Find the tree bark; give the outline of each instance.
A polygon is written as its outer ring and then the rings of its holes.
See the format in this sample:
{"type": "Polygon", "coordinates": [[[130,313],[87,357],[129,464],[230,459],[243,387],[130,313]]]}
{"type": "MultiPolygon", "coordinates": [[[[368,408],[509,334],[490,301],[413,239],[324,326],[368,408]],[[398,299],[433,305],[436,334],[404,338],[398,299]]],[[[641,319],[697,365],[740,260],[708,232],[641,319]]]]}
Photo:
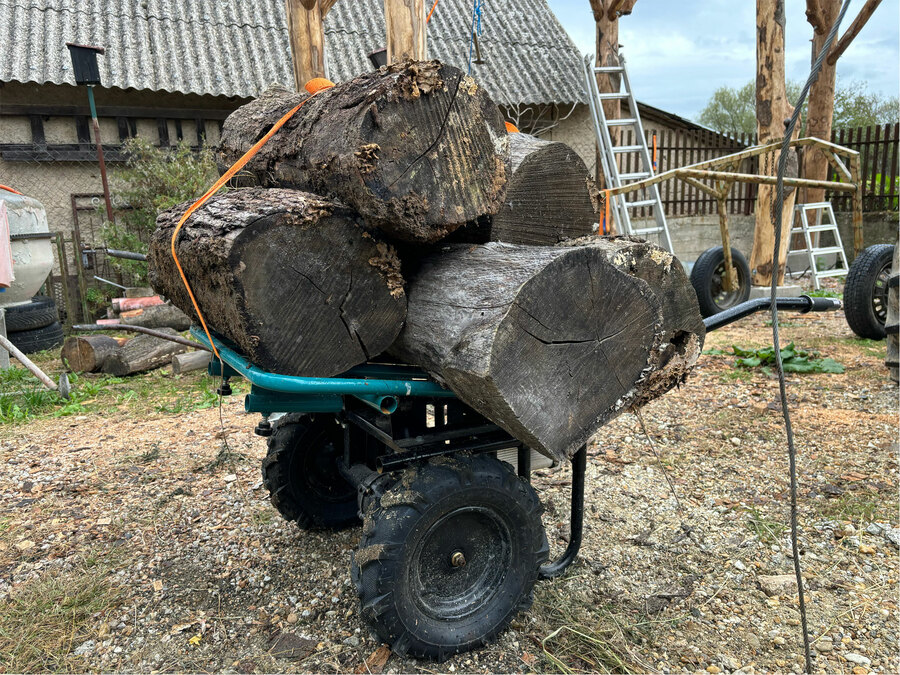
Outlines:
{"type": "MultiPolygon", "coordinates": [[[[835,91],[836,67],[826,59],[822,64],[818,77],[811,86],[809,95],[807,135],[830,141],[833,117],[835,91]]],[[[807,12],[808,20],[814,30],[811,61],[815,61],[839,12],[840,0],[809,0],[807,12]]],[[[816,180],[827,180],[828,161],[825,155],[819,149],[811,147],[806,149],[803,159],[803,169],[804,177],[816,180]]],[[[806,203],[823,202],[825,197],[825,190],[821,188],[805,188],[804,199],[806,203]]]]}
{"type": "Polygon", "coordinates": [[[543,140],[524,133],[513,133],[509,135],[510,145],[511,173],[503,205],[497,214],[461,228],[451,236],[451,240],[478,243],[497,241],[519,244],[554,245],[564,240],[590,235],[597,220],[595,202],[597,189],[583,161],[573,149],[562,143],[543,140]]]}
{"type": "MultiPolygon", "coordinates": [[[[508,139],[501,113],[482,88],[460,70],[436,61],[398,63],[335,86],[309,99],[247,165],[241,180],[265,186],[295,187],[342,201],[357,210],[368,222],[396,238],[416,242],[435,242],[466,222],[499,210],[506,187],[508,159],[508,139]]],[[[232,165],[285,113],[309,97],[275,88],[231,114],[225,122],[217,158],[222,168],[232,165]]]]}
{"type": "Polygon", "coordinates": [[[70,371],[78,373],[88,373],[97,372],[101,370],[106,359],[117,351],[120,347],[120,343],[114,338],[104,335],[95,335],[93,336],[74,336],[66,339],[61,349],[61,359],[63,363],[70,371]]]}
{"type": "MultiPolygon", "coordinates": [[[[120,377],[155,369],[170,363],[172,355],[187,351],[186,346],[168,340],[147,335],[140,335],[128,341],[104,360],[102,367],[104,373],[120,377]]],[[[160,331],[170,335],[177,335],[177,331],[169,328],[165,328],[160,331]]]]}
{"type": "MultiPolygon", "coordinates": [[[[406,299],[395,251],[368,232],[356,215],[343,206],[302,192],[282,189],[247,189],[214,196],[184,225],[176,244],[179,258],[207,324],[237,344],[252,362],[264,369],[290,375],[327,377],[339,374],[388,348],[398,333],[406,314],[406,299]]],[[[189,205],[185,203],[160,215],[149,248],[150,281],[155,288],[192,317],[197,317],[170,253],[170,242],[174,227],[189,205]]]]}
{"type": "Polygon", "coordinates": [[[202,351],[195,351],[174,355],[171,360],[172,366],[172,375],[182,374],[202,369],[207,367],[211,360],[212,352],[202,351]]]}
{"type": "Polygon", "coordinates": [[[387,63],[391,64],[409,60],[421,61],[426,59],[426,10],[424,0],[384,0],[384,10],[386,30],[387,63]]]}
{"type": "MultiPolygon", "coordinates": [[[[604,66],[618,66],[618,12],[609,13],[610,0],[590,0],[596,24],[596,38],[595,65],[599,67],[604,66]]],[[[621,76],[616,73],[597,73],[596,77],[599,93],[610,93],[619,91],[621,86],[621,76]]],[[[601,102],[604,114],[608,120],[621,118],[621,101],[617,99],[606,99],[601,102]]],[[[598,147],[597,151],[596,170],[597,184],[601,187],[605,187],[606,183],[602,175],[602,165],[598,147]]],[[[608,128],[613,145],[618,145],[622,127],[615,126],[608,128]]]]}
{"type": "Polygon", "coordinates": [[[693,289],[672,255],[650,244],[625,238],[605,239],[589,237],[568,246],[538,247],[493,243],[480,246],[453,246],[427,259],[409,285],[409,313],[407,323],[390,353],[405,362],[419,365],[450,387],[461,399],[533,449],[560,461],[570,457],[597,429],[623,411],[647,403],[683,380],[699,355],[705,333],[693,289]]]}
{"type": "MultiPolygon", "coordinates": [[[[763,144],[783,139],[785,128],[784,123],[794,109],[787,100],[785,73],[784,46],[785,17],[784,12],[784,0],[757,0],[757,57],[756,108],[759,143],[763,144]]],[[[783,283],[787,250],[790,234],[796,191],[792,188],[784,188],[781,237],[779,244],[779,268],[774,270],[773,254],[775,243],[774,208],[776,192],[774,186],[760,185],[756,202],[754,239],[750,262],[752,285],[769,286],[774,272],[777,276],[777,284],[783,283]]],[[[776,151],[762,157],[760,171],[764,175],[775,176],[780,152],[776,151]]],[[[792,149],[788,162],[788,175],[797,176],[797,154],[792,149]]],[[[800,123],[794,130],[794,139],[799,135],[800,123]]]]}
{"type": "Polygon", "coordinates": [[[121,324],[141,326],[149,328],[158,328],[169,327],[179,331],[187,330],[191,324],[191,318],[176,306],[168,304],[162,304],[141,309],[137,316],[121,317],[121,324]]]}

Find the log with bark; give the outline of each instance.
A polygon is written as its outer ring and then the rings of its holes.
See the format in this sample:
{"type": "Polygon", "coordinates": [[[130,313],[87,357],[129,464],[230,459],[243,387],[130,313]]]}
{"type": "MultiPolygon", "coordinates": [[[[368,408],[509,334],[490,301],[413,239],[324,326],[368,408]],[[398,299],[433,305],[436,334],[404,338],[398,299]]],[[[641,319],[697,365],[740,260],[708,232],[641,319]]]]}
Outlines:
{"type": "Polygon", "coordinates": [[[317,94],[314,98],[276,86],[231,114],[225,122],[216,158],[222,171],[233,164],[291,108],[307,101],[244,168],[241,179],[258,185],[298,188],[345,202],[361,214],[369,223],[402,240],[433,243],[466,222],[499,210],[507,181],[508,137],[500,111],[475,80],[456,68],[433,61],[399,63],[360,76],[317,94]]]}
{"type": "Polygon", "coordinates": [[[591,237],[569,246],[538,247],[491,243],[479,246],[454,245],[425,260],[414,278],[408,279],[409,305],[407,324],[390,351],[397,359],[423,367],[453,390],[459,398],[535,450],[560,461],[570,457],[600,427],[625,410],[641,406],[682,381],[699,355],[705,333],[695,294],[679,263],[668,253],[646,242],[624,238],[600,239],[591,237]]]}
{"type": "Polygon", "coordinates": [[[196,351],[173,355],[172,359],[172,375],[182,374],[206,368],[210,362],[212,356],[211,352],[205,351],[196,351]]]}
{"type": "Polygon", "coordinates": [[[133,316],[121,316],[121,324],[155,328],[169,327],[179,331],[187,330],[191,324],[191,320],[183,311],[171,304],[161,304],[140,309],[138,314],[133,316]]]}
{"type": "Polygon", "coordinates": [[[66,339],[61,349],[61,359],[65,367],[72,372],[81,373],[99,372],[102,368],[105,360],[120,348],[120,341],[105,335],[94,335],[90,336],[73,336],[66,339]]]}
{"type": "MultiPolygon", "coordinates": [[[[173,355],[184,352],[188,349],[185,345],[180,344],[164,339],[147,335],[138,335],[121,346],[104,360],[102,367],[102,372],[116,376],[124,376],[147,371],[169,364],[173,355]]],[[[177,336],[178,332],[170,328],[164,328],[159,331],[170,335],[177,336]]]]}
{"type": "Polygon", "coordinates": [[[511,171],[503,204],[497,214],[484,217],[458,230],[449,237],[453,241],[479,243],[494,241],[519,244],[554,245],[564,240],[590,235],[597,220],[596,209],[596,187],[584,162],[574,150],[563,143],[543,140],[524,133],[513,133],[509,135],[511,171]]]}
{"type": "MultiPolygon", "coordinates": [[[[214,196],[188,220],[178,237],[178,256],[208,326],[234,342],[259,367],[284,374],[327,377],[339,374],[388,348],[399,332],[406,314],[406,298],[394,248],[376,239],[353,212],[341,205],[296,190],[252,188],[214,196]]],[[[195,312],[170,253],[170,240],[176,224],[189,205],[185,204],[160,214],[148,253],[151,284],[175,305],[196,319],[195,312]]]]}

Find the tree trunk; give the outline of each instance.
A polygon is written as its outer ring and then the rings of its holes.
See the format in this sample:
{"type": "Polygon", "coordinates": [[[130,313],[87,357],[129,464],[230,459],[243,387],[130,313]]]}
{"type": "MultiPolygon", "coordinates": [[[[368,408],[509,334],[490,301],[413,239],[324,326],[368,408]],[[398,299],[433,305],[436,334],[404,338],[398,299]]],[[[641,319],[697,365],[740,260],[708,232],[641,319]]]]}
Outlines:
{"type": "MultiPolygon", "coordinates": [[[[327,377],[339,374],[388,348],[398,334],[406,314],[406,299],[395,253],[391,247],[376,240],[348,208],[299,191],[280,189],[246,189],[215,196],[192,216],[180,233],[177,244],[178,256],[208,326],[235,342],[254,363],[264,369],[290,375],[327,377]]],[[[160,214],[149,249],[150,282],[179,308],[196,318],[192,305],[170,253],[170,240],[177,222],[186,209],[187,203],[160,214]]]]}
{"type": "MultiPolygon", "coordinates": [[[[828,58],[822,64],[817,78],[811,86],[809,95],[807,135],[830,141],[832,127],[835,93],[836,65],[828,63],[828,58]]],[[[816,11],[807,10],[808,19],[814,30],[811,60],[815,61],[839,12],[840,0],[818,0],[814,3],[816,11]]],[[[810,147],[805,150],[803,158],[803,173],[805,178],[816,180],[827,180],[828,162],[826,157],[819,149],[810,147]]],[[[825,198],[825,190],[821,188],[805,188],[805,203],[823,202],[825,198]]]]}
{"type": "Polygon", "coordinates": [[[426,51],[426,41],[427,33],[425,0],[384,0],[384,10],[386,30],[386,46],[388,63],[391,64],[409,60],[423,60],[427,58],[426,51]]]}
{"type": "Polygon", "coordinates": [[[202,351],[195,351],[174,355],[171,362],[173,375],[182,374],[206,368],[211,360],[212,352],[202,351]]]}
{"type": "MultiPolygon", "coordinates": [[[[126,343],[104,360],[102,368],[102,372],[116,376],[124,376],[143,372],[157,368],[170,363],[172,355],[184,352],[188,349],[185,345],[179,344],[168,340],[147,335],[139,335],[126,343]]],[[[178,335],[174,329],[165,328],[160,331],[172,335],[178,335]]]]}
{"type": "Polygon", "coordinates": [[[511,173],[503,205],[497,214],[461,228],[451,235],[451,240],[478,243],[497,241],[519,244],[554,245],[564,240],[590,235],[597,220],[595,209],[596,187],[584,162],[573,149],[562,143],[543,140],[524,133],[513,133],[509,135],[510,145],[511,173]]]}
{"type": "Polygon", "coordinates": [[[289,33],[295,89],[301,91],[305,83],[314,78],[321,78],[325,77],[324,54],[324,35],[323,24],[324,12],[321,8],[319,0],[286,0],[286,22],[289,33]]]}
{"type": "Polygon", "coordinates": [[[137,316],[121,317],[121,324],[141,326],[149,328],[156,328],[169,327],[179,331],[187,330],[191,324],[191,319],[181,310],[173,305],[167,304],[162,304],[141,309],[137,316]]]}
{"type": "MultiPolygon", "coordinates": [[[[601,0],[590,0],[595,20],[595,34],[596,38],[595,65],[599,67],[606,66],[615,67],[619,65],[618,54],[618,15],[609,13],[608,2],[601,0]]],[[[621,77],[619,73],[597,73],[596,77],[599,93],[610,93],[620,91],[621,77]]],[[[601,102],[604,114],[608,120],[621,118],[621,101],[617,99],[608,99],[601,102]]],[[[602,166],[599,147],[597,153],[595,174],[598,186],[603,187],[608,187],[602,175],[602,166]]],[[[618,145],[621,132],[620,126],[609,127],[610,136],[614,145],[618,145]]]]}
{"type": "MultiPolygon", "coordinates": [[[[507,178],[508,142],[502,114],[480,86],[458,69],[432,61],[395,64],[325,90],[300,108],[244,169],[243,178],[264,186],[294,187],[333,198],[352,206],[369,222],[395,238],[415,242],[433,242],[479,216],[496,213],[502,203],[507,178]]],[[[226,119],[217,158],[223,168],[234,164],[282,115],[309,97],[273,87],[256,100],[236,110],[226,119]]]]}
{"type": "Polygon", "coordinates": [[[597,429],[623,411],[646,403],[682,381],[699,355],[705,333],[694,292],[682,270],[671,255],[650,244],[625,238],[605,239],[589,237],[568,246],[538,247],[493,243],[480,246],[454,245],[427,259],[409,284],[409,313],[406,325],[389,353],[408,363],[420,365],[452,389],[461,399],[533,449],[560,461],[570,457],[597,429]]]}
{"type": "MultiPolygon", "coordinates": [[[[757,57],[756,108],[759,143],[764,144],[784,139],[784,123],[794,110],[787,99],[785,78],[784,41],[785,18],[784,13],[784,0],[757,0],[757,57]]],[[[777,273],[777,284],[783,284],[786,257],[793,214],[796,189],[784,188],[781,237],[779,244],[779,269],[773,270],[773,253],[775,245],[774,209],[776,192],[774,186],[760,185],[756,202],[754,239],[750,262],[752,285],[767,286],[771,284],[773,272],[777,273]]],[[[760,157],[760,174],[775,176],[780,152],[776,151],[760,157]]],[[[796,152],[792,150],[788,162],[787,176],[796,176],[798,172],[796,152]]],[[[800,126],[798,122],[794,132],[794,139],[799,135],[800,126]]]]}
{"type": "Polygon", "coordinates": [[[91,336],[74,336],[66,339],[61,349],[61,359],[63,363],[70,371],[78,373],[85,373],[97,372],[101,370],[106,359],[117,351],[120,347],[120,343],[114,338],[104,335],[93,335],[91,336]]]}

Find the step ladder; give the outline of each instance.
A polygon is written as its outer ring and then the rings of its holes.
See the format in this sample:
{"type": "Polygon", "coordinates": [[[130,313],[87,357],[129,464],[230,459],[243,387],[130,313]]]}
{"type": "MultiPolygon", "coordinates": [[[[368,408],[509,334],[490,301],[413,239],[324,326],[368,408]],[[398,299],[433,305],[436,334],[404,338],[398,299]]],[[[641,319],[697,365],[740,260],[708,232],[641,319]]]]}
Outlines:
{"type": "Polygon", "coordinates": [[[795,205],[794,224],[791,230],[792,242],[795,235],[802,235],[803,248],[789,247],[788,256],[805,255],[808,265],[808,269],[813,279],[815,289],[820,289],[820,279],[827,277],[847,276],[849,268],[831,203],[823,202],[800,204],[795,205]],[[836,265],[829,269],[819,270],[817,264],[817,256],[836,255],[836,265]],[[828,246],[821,246],[821,235],[829,233],[833,236],[833,243],[828,246]],[[814,224],[810,224],[809,212],[815,212],[814,224]]]}
{"type": "MultiPolygon", "coordinates": [[[[654,176],[652,160],[646,141],[636,101],[633,96],[623,54],[618,53],[618,66],[593,66],[588,56],[583,63],[585,82],[606,188],[611,189],[654,176]],[[596,77],[597,73],[620,74],[620,92],[599,92],[596,77]],[[631,145],[613,145],[610,127],[633,128],[635,142],[631,145]],[[617,119],[607,119],[602,106],[603,100],[620,99],[624,105],[623,113],[625,117],[617,119]],[[620,172],[619,165],[626,166],[628,157],[633,158],[630,165],[633,169],[627,173],[620,172]]],[[[609,211],[614,215],[618,233],[645,237],[657,235],[660,246],[672,253],[672,245],[657,184],[635,192],[613,196],[609,211]],[[655,225],[634,229],[631,222],[631,210],[646,207],[651,211],[655,225]]]]}

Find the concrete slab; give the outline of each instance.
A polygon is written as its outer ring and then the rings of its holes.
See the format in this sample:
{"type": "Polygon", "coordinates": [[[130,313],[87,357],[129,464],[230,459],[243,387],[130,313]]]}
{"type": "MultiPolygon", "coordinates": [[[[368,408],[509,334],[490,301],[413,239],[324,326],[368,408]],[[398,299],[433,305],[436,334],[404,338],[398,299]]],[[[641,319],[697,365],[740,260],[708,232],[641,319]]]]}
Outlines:
{"type": "MultiPolygon", "coordinates": [[[[803,288],[799,285],[785,285],[776,287],[776,297],[797,297],[803,294],[803,288]]],[[[771,289],[767,286],[751,286],[750,291],[749,299],[766,298],[770,297],[771,289]]]]}

